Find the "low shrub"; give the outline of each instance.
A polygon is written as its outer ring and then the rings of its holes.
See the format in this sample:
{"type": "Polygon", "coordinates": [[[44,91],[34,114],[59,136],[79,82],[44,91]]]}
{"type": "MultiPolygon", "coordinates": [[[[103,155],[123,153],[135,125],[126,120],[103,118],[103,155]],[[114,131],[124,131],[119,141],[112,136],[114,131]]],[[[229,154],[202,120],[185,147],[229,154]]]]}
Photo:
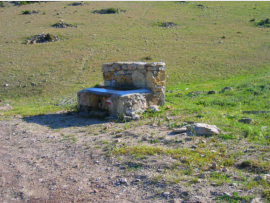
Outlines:
{"type": "Polygon", "coordinates": [[[31,11],[29,10],[24,10],[26,11],[22,11],[22,14],[31,14],[31,11]]]}

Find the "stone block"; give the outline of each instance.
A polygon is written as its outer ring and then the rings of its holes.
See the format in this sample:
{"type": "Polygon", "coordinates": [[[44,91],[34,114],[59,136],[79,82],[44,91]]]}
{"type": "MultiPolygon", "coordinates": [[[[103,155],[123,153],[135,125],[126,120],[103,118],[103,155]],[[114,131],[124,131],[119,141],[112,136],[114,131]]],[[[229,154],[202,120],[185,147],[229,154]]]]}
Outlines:
{"type": "Polygon", "coordinates": [[[160,68],[157,67],[147,66],[147,70],[150,71],[156,71],[160,68]]]}
{"type": "Polygon", "coordinates": [[[139,72],[140,71],[135,70],[132,75],[132,77],[133,85],[137,87],[144,88],[146,86],[146,82],[144,74],[139,72]]]}
{"type": "Polygon", "coordinates": [[[145,69],[136,70],[139,72],[142,73],[146,73],[146,69],[145,69]]]}
{"type": "Polygon", "coordinates": [[[156,84],[159,86],[165,86],[166,76],[165,71],[159,71],[156,78],[156,84]]]}
{"type": "Polygon", "coordinates": [[[104,80],[112,80],[113,78],[114,72],[104,72],[103,74],[104,80]]]}
{"type": "Polygon", "coordinates": [[[90,106],[92,106],[94,108],[98,108],[99,106],[99,96],[98,95],[90,94],[89,97],[90,106]]]}
{"type": "Polygon", "coordinates": [[[151,71],[147,71],[146,76],[146,87],[152,90],[154,88],[155,80],[152,72],[151,71]]]}
{"type": "Polygon", "coordinates": [[[138,62],[136,63],[137,69],[141,70],[146,68],[145,67],[146,63],[144,62],[138,62]]]}
{"type": "Polygon", "coordinates": [[[151,63],[147,63],[147,66],[153,66],[151,67],[156,66],[161,66],[165,67],[166,63],[164,62],[155,62],[151,63]]]}
{"type": "Polygon", "coordinates": [[[132,80],[131,75],[117,75],[114,77],[115,81],[115,85],[124,85],[131,86],[132,84],[132,80]]]}
{"type": "Polygon", "coordinates": [[[105,80],[104,82],[104,86],[110,86],[112,82],[112,81],[105,80]]]}
{"type": "Polygon", "coordinates": [[[78,103],[81,105],[86,106],[90,106],[90,102],[89,98],[90,94],[83,92],[79,93],[78,94],[78,101],[79,99],[78,103]]]}

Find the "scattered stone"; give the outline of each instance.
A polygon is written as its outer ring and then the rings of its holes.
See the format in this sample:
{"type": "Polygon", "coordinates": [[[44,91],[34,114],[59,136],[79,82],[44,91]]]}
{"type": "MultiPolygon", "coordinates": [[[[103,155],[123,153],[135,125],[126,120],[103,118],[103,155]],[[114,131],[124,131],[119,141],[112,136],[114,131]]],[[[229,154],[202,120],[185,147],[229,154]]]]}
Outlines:
{"type": "Polygon", "coordinates": [[[206,174],[205,173],[201,173],[199,177],[199,178],[204,179],[206,178],[206,174]]]}
{"type": "Polygon", "coordinates": [[[231,183],[230,186],[233,186],[235,187],[239,184],[235,183],[231,183]]]}
{"type": "Polygon", "coordinates": [[[204,140],[200,141],[205,144],[207,142],[204,140]]]}
{"type": "Polygon", "coordinates": [[[128,121],[131,120],[131,116],[124,116],[123,119],[124,121],[128,121]]]}
{"type": "Polygon", "coordinates": [[[213,169],[218,169],[218,165],[215,161],[211,166],[210,168],[213,169]]]}
{"type": "Polygon", "coordinates": [[[97,193],[100,192],[96,189],[94,189],[94,193],[97,193]]]}
{"type": "Polygon", "coordinates": [[[136,114],[133,114],[131,118],[133,120],[139,120],[140,118],[140,116],[136,114]]]}
{"type": "Polygon", "coordinates": [[[121,141],[121,139],[118,139],[114,140],[114,143],[120,143],[121,141]]]}
{"type": "Polygon", "coordinates": [[[216,150],[210,150],[210,152],[215,153],[216,153],[216,150]]]}
{"type": "Polygon", "coordinates": [[[258,176],[253,179],[256,181],[260,181],[264,179],[265,179],[265,177],[261,175],[258,176]]]}
{"type": "Polygon", "coordinates": [[[172,22],[162,22],[162,24],[161,22],[159,26],[161,27],[172,28],[177,26],[177,24],[172,22]]]}
{"type": "Polygon", "coordinates": [[[170,117],[166,117],[166,120],[172,120],[174,118],[170,117]]]}
{"type": "Polygon", "coordinates": [[[225,167],[223,167],[222,170],[222,172],[229,172],[229,170],[225,167]]]}
{"type": "Polygon", "coordinates": [[[162,169],[157,169],[157,172],[162,172],[162,169]]]}
{"type": "Polygon", "coordinates": [[[263,203],[263,201],[259,198],[255,198],[253,199],[252,199],[248,202],[251,203],[263,203]]]}
{"type": "Polygon", "coordinates": [[[222,90],[222,92],[229,91],[233,89],[232,87],[224,87],[222,90]]]}
{"type": "Polygon", "coordinates": [[[198,147],[196,145],[192,145],[191,148],[196,149],[198,147]]]}
{"type": "Polygon", "coordinates": [[[201,183],[202,181],[202,179],[198,179],[197,182],[197,183],[201,183]]]}
{"type": "Polygon", "coordinates": [[[59,38],[57,36],[50,33],[46,34],[41,34],[33,36],[30,38],[26,40],[26,44],[29,44],[29,39],[31,44],[40,43],[45,43],[50,42],[59,41],[59,38]]]}
{"type": "Polygon", "coordinates": [[[215,94],[217,92],[213,90],[211,90],[207,92],[209,93],[207,94],[215,94]]]}
{"type": "Polygon", "coordinates": [[[243,119],[238,120],[238,122],[245,123],[246,124],[250,124],[253,120],[253,119],[245,117],[241,118],[243,119]]]}
{"type": "Polygon", "coordinates": [[[142,138],[143,141],[149,141],[150,140],[150,136],[147,134],[145,134],[142,138]]]}
{"type": "Polygon", "coordinates": [[[141,180],[140,179],[136,179],[135,182],[141,182],[141,180]]]}
{"type": "Polygon", "coordinates": [[[229,193],[224,192],[223,194],[226,196],[231,197],[231,194],[229,193]]]}
{"type": "Polygon", "coordinates": [[[111,129],[109,128],[111,127],[110,124],[105,124],[103,125],[105,130],[111,129]]]}
{"type": "Polygon", "coordinates": [[[173,107],[169,105],[165,108],[168,109],[173,109],[173,107]]]}
{"type": "Polygon", "coordinates": [[[115,137],[117,137],[118,138],[123,136],[122,132],[118,133],[116,133],[115,137]]]}
{"type": "Polygon", "coordinates": [[[57,28],[63,28],[72,27],[76,27],[77,29],[77,26],[74,26],[74,25],[63,22],[60,22],[53,24],[52,27],[57,28]]]}
{"type": "Polygon", "coordinates": [[[170,193],[171,192],[164,192],[163,195],[165,197],[169,197],[170,193]]]}
{"type": "Polygon", "coordinates": [[[154,112],[158,112],[159,111],[159,107],[156,105],[153,105],[149,106],[149,109],[154,112]]]}
{"type": "Polygon", "coordinates": [[[128,184],[127,180],[124,178],[120,178],[119,180],[121,184],[128,184]]]}
{"type": "Polygon", "coordinates": [[[219,185],[216,183],[211,183],[211,185],[215,187],[219,185]]]}
{"type": "Polygon", "coordinates": [[[187,131],[187,128],[185,127],[181,128],[177,128],[172,131],[175,133],[182,133],[187,131]]]}
{"type": "Polygon", "coordinates": [[[4,87],[8,87],[10,85],[8,84],[4,84],[4,87]]]}

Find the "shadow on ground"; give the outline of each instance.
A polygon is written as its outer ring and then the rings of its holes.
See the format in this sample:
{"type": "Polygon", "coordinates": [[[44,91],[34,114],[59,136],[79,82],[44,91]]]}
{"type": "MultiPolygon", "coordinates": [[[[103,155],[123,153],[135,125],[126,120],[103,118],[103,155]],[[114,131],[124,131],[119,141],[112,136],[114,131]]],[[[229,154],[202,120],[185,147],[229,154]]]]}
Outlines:
{"type": "Polygon", "coordinates": [[[53,129],[63,128],[76,127],[86,127],[91,125],[100,124],[104,124],[109,122],[109,120],[103,120],[96,118],[90,118],[86,116],[75,113],[70,115],[68,115],[65,113],[55,113],[57,114],[52,114],[40,115],[25,117],[21,119],[25,121],[25,122],[30,123],[35,123],[43,126],[47,126],[53,129]]]}

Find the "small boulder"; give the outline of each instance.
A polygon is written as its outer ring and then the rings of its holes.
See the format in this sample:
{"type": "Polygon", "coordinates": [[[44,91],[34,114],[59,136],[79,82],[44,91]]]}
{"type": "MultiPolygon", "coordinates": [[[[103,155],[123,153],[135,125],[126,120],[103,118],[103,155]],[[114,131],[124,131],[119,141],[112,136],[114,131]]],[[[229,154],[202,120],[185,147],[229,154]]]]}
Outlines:
{"type": "Polygon", "coordinates": [[[250,118],[243,117],[242,119],[238,120],[238,122],[245,123],[245,124],[249,124],[254,120],[250,118]]]}
{"type": "Polygon", "coordinates": [[[192,128],[194,133],[198,135],[212,135],[219,134],[220,129],[215,125],[211,125],[203,123],[196,123],[192,125],[191,124],[191,128],[192,128]]]}
{"type": "Polygon", "coordinates": [[[207,94],[215,94],[217,92],[213,90],[211,90],[207,92],[209,93],[207,94]]]}
{"type": "Polygon", "coordinates": [[[10,85],[6,83],[5,85],[4,83],[4,87],[8,87],[10,85]]]}

